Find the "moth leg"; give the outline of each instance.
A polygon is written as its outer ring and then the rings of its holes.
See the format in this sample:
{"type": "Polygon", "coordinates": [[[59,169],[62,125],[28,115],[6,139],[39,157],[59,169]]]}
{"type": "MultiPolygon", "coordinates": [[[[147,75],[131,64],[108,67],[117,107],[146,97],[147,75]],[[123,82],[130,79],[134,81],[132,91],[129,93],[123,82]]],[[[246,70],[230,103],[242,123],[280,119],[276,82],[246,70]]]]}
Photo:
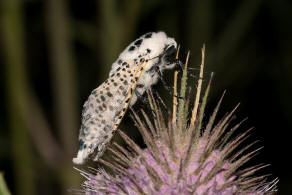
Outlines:
{"type": "Polygon", "coordinates": [[[182,71],[184,68],[185,64],[181,61],[178,59],[176,59],[174,63],[178,66],[176,67],[180,67],[182,71]]]}
{"type": "Polygon", "coordinates": [[[167,108],[167,107],[164,102],[160,95],[159,96],[158,90],[154,87],[152,87],[151,90],[152,91],[154,96],[155,96],[159,99],[159,103],[160,101],[166,110],[167,108]]]}
{"type": "Polygon", "coordinates": [[[175,97],[179,99],[185,99],[183,97],[175,95],[172,95],[175,97]]]}
{"type": "Polygon", "coordinates": [[[156,69],[160,79],[164,87],[169,93],[171,95],[176,97],[180,99],[181,99],[183,98],[179,96],[175,96],[173,93],[173,89],[172,91],[173,87],[169,87],[165,80],[164,79],[163,75],[157,66],[157,69],[156,69]]]}
{"type": "Polygon", "coordinates": [[[135,94],[139,100],[140,100],[145,104],[147,104],[147,100],[145,96],[144,98],[143,96],[136,88],[135,93],[135,94]]]}
{"type": "Polygon", "coordinates": [[[164,88],[172,95],[171,90],[172,92],[171,88],[171,86],[170,88],[164,79],[163,75],[158,66],[156,66],[156,72],[157,72],[162,83],[164,88]]]}
{"type": "Polygon", "coordinates": [[[142,104],[141,103],[142,108],[146,109],[147,110],[151,110],[154,114],[155,112],[151,107],[149,103],[148,97],[146,96],[147,97],[143,96],[136,88],[135,93],[136,97],[137,95],[137,99],[141,100],[142,104]]]}
{"type": "MultiPolygon", "coordinates": [[[[176,68],[176,70],[182,71],[184,68],[185,64],[181,61],[178,59],[176,59],[174,63],[177,65],[176,68]]],[[[189,71],[188,71],[188,75],[193,78],[197,78],[196,79],[199,77],[195,75],[191,72],[189,71]]],[[[188,67],[188,70],[196,70],[195,68],[188,67]]]]}

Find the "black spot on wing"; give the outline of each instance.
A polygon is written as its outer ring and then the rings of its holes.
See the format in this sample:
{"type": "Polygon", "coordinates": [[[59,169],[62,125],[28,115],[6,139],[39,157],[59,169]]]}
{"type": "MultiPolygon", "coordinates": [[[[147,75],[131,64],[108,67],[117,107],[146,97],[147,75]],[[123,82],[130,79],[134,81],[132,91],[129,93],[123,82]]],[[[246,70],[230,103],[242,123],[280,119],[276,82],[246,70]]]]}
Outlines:
{"type": "Polygon", "coordinates": [[[101,96],[101,100],[104,101],[106,100],[104,96],[101,96]]]}
{"type": "Polygon", "coordinates": [[[145,86],[143,84],[139,84],[138,83],[137,88],[143,88],[145,86]]]}
{"type": "Polygon", "coordinates": [[[110,130],[111,127],[109,125],[105,125],[103,129],[105,132],[109,130],[110,130]]]}
{"type": "Polygon", "coordinates": [[[131,46],[128,50],[128,51],[132,51],[135,50],[135,46],[131,46]]]}
{"type": "Polygon", "coordinates": [[[94,90],[90,93],[93,95],[96,95],[96,90],[94,90]]]}
{"type": "Polygon", "coordinates": [[[152,37],[152,33],[151,32],[144,35],[146,36],[144,36],[147,40],[147,38],[151,38],[152,37]]]}
{"type": "Polygon", "coordinates": [[[122,91],[125,89],[123,88],[125,87],[121,86],[118,88],[122,91]]]}
{"type": "Polygon", "coordinates": [[[143,39],[137,39],[139,40],[135,41],[134,45],[138,47],[140,47],[140,46],[143,41],[143,39]]]}
{"type": "Polygon", "coordinates": [[[114,96],[111,94],[113,93],[108,92],[107,91],[107,95],[110,97],[114,96]]]}

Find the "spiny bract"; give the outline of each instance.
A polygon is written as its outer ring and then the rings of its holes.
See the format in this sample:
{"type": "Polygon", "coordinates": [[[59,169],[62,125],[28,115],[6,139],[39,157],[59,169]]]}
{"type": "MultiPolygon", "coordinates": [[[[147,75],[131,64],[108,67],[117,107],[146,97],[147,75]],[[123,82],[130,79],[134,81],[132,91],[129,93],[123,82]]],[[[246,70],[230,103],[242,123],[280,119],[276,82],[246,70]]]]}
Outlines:
{"type": "Polygon", "coordinates": [[[151,32],[142,36],[133,42],[124,50],[113,64],[108,79],[102,83],[99,87],[93,90],[84,105],[82,115],[82,123],[79,136],[80,147],[76,158],[73,158],[73,162],[77,164],[83,164],[89,157],[94,155],[96,160],[102,156],[115,131],[120,123],[128,107],[134,105],[137,100],[137,96],[141,95],[154,84],[156,83],[164,70],[174,68],[176,64],[175,56],[177,48],[177,44],[173,38],[169,38],[164,32],[151,32]]]}

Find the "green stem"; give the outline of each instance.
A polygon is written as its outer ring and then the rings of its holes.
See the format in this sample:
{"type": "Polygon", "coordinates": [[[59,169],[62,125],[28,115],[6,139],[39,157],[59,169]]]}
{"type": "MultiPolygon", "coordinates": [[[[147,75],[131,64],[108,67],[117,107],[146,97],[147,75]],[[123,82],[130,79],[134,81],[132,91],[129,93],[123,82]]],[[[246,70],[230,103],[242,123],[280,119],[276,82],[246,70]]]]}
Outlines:
{"type": "Polygon", "coordinates": [[[66,152],[65,156],[65,161],[60,164],[57,170],[57,174],[60,180],[61,187],[63,191],[62,194],[71,194],[66,190],[72,186],[77,186],[81,179],[72,170],[72,163],[71,159],[77,150],[78,139],[76,135],[79,128],[78,122],[79,114],[77,107],[77,90],[75,69],[72,48],[73,44],[70,31],[70,21],[68,15],[67,1],[63,0],[48,0],[46,6],[46,15],[48,30],[49,50],[51,58],[52,85],[55,111],[57,124],[58,124],[59,134],[62,146],[66,152]]]}
{"type": "Polygon", "coordinates": [[[11,195],[11,194],[8,188],[4,179],[3,173],[0,172],[0,194],[3,195],[11,195]]]}
{"type": "Polygon", "coordinates": [[[189,52],[188,52],[185,65],[183,72],[183,75],[182,75],[179,99],[178,118],[178,128],[181,136],[184,129],[182,128],[187,126],[185,124],[186,122],[185,108],[185,104],[186,98],[185,97],[187,85],[187,68],[188,64],[189,52]]]}
{"type": "Polygon", "coordinates": [[[77,106],[77,92],[73,55],[71,50],[72,44],[68,25],[70,22],[67,16],[67,8],[64,0],[49,0],[46,7],[47,11],[48,38],[49,48],[51,58],[52,84],[54,103],[56,118],[58,125],[60,139],[66,152],[71,156],[77,151],[77,140],[76,133],[79,128],[77,121],[79,116],[77,106]]]}
{"type": "Polygon", "coordinates": [[[11,131],[11,136],[12,160],[14,168],[14,173],[16,193],[24,195],[31,195],[35,194],[34,181],[33,177],[32,152],[27,129],[25,126],[26,117],[28,117],[28,109],[27,104],[28,100],[26,95],[27,87],[26,83],[25,58],[23,33],[24,29],[22,20],[23,16],[21,8],[21,0],[2,0],[0,4],[2,5],[1,15],[3,31],[2,31],[5,55],[6,59],[5,68],[6,91],[8,106],[9,119],[11,131]]]}

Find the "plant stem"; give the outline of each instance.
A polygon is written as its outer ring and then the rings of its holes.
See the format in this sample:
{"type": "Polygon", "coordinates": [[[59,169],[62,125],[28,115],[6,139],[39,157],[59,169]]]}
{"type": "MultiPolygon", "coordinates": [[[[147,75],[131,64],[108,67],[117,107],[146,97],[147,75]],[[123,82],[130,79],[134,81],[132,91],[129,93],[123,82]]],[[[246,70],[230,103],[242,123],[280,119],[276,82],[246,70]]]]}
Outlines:
{"type": "Polygon", "coordinates": [[[1,12],[2,19],[4,51],[6,55],[5,71],[6,91],[8,106],[9,120],[11,131],[11,146],[7,146],[7,149],[12,148],[12,160],[14,168],[14,173],[16,194],[29,195],[34,195],[35,193],[33,174],[32,157],[32,152],[27,129],[25,126],[26,117],[28,117],[28,98],[26,95],[27,87],[28,89],[26,75],[24,44],[23,34],[24,30],[22,18],[23,18],[21,0],[2,0],[0,4],[4,7],[1,12]]]}

